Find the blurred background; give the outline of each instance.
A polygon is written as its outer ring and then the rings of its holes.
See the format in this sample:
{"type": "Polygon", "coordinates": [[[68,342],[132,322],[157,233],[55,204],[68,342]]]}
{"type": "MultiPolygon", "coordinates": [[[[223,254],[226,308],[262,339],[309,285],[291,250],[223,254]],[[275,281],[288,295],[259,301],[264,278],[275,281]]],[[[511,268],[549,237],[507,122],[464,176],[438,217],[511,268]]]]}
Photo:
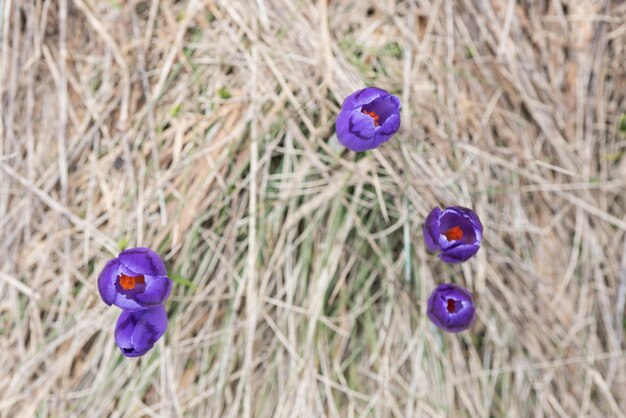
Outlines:
{"type": "Polygon", "coordinates": [[[624,306],[626,298],[626,3],[621,0],[188,0],[2,0],[0,14],[0,417],[624,417],[626,413],[626,355],[624,306]],[[168,304],[169,330],[148,354],[138,359],[124,359],[114,343],[113,330],[119,310],[100,301],[95,283],[100,269],[122,249],[142,245],[159,251],[175,284],[168,304]],[[375,151],[357,154],[338,146],[333,125],[343,98],[363,86],[379,86],[401,97],[403,126],[395,137],[375,151]],[[486,227],[481,251],[464,265],[446,265],[425,251],[420,225],[431,208],[456,204],[475,208],[486,227]],[[473,329],[457,335],[442,333],[425,316],[425,303],[432,289],[447,281],[468,287],[475,295],[479,315],[473,329]]]}

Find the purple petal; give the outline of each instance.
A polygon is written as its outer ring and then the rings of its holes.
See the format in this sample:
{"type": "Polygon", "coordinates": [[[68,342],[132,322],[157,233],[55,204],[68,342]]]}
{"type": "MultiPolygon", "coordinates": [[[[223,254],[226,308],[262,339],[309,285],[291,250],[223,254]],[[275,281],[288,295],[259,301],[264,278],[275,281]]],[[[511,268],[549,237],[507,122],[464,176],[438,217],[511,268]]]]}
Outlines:
{"type": "Polygon", "coordinates": [[[447,237],[443,234],[440,234],[438,241],[439,246],[441,251],[445,251],[454,247],[459,246],[462,242],[463,241],[457,240],[448,241],[447,237]]]}
{"type": "Polygon", "coordinates": [[[336,131],[339,142],[350,150],[359,152],[368,150],[375,147],[374,139],[375,135],[375,128],[373,119],[369,116],[364,114],[359,111],[342,111],[338,117],[336,124],[336,131]]]}
{"type": "Polygon", "coordinates": [[[448,318],[448,314],[446,306],[444,301],[442,301],[440,296],[435,291],[430,295],[428,302],[428,306],[427,315],[430,320],[438,327],[444,329],[446,328],[446,322],[448,318]]]}
{"type": "Polygon", "coordinates": [[[165,333],[167,326],[167,315],[163,306],[159,306],[145,311],[139,320],[132,335],[131,342],[137,352],[142,354],[148,351],[161,336],[165,333]]]}
{"type": "Polygon", "coordinates": [[[144,310],[137,312],[123,312],[118,319],[115,331],[115,337],[116,343],[124,355],[128,357],[135,357],[143,355],[152,348],[154,344],[164,333],[167,327],[167,317],[166,312],[163,306],[159,306],[154,308],[144,310]]]}
{"type": "Polygon", "coordinates": [[[114,334],[116,343],[121,349],[124,347],[132,347],[132,341],[131,343],[132,334],[136,326],[139,315],[142,311],[136,312],[123,311],[118,318],[116,325],[114,334]]]}
{"type": "Polygon", "coordinates": [[[146,285],[144,292],[137,294],[133,298],[137,303],[143,307],[151,307],[161,305],[168,298],[171,291],[172,281],[166,276],[153,276],[145,275],[146,285]]]}
{"type": "Polygon", "coordinates": [[[459,263],[463,262],[467,260],[471,257],[476,254],[480,247],[478,244],[462,244],[455,247],[442,251],[438,256],[441,260],[447,263],[459,263]]]}
{"type": "Polygon", "coordinates": [[[374,119],[370,116],[363,113],[359,111],[353,111],[350,116],[348,128],[350,133],[355,136],[362,140],[370,140],[374,138],[375,132],[375,126],[374,119]]]}
{"type": "Polygon", "coordinates": [[[128,296],[121,293],[116,293],[115,297],[114,304],[120,308],[125,311],[131,312],[145,310],[146,308],[135,301],[133,297],[129,295],[128,296]]]}
{"type": "Polygon", "coordinates": [[[400,109],[400,102],[398,97],[392,95],[388,95],[387,97],[377,99],[370,103],[366,105],[362,106],[361,110],[368,112],[375,112],[379,116],[381,125],[392,115],[399,115],[400,109]]]}
{"type": "Polygon", "coordinates": [[[162,276],[168,275],[167,274],[166,268],[162,259],[157,253],[148,248],[142,247],[135,247],[137,248],[128,249],[119,254],[118,258],[120,262],[136,275],[145,274],[143,275],[162,276]]]}
{"type": "Polygon", "coordinates": [[[359,90],[347,97],[344,101],[342,105],[342,110],[351,110],[359,108],[379,98],[388,96],[390,94],[382,89],[374,87],[366,87],[366,88],[359,90]]]}
{"type": "Polygon", "coordinates": [[[434,208],[429,214],[425,220],[423,227],[423,232],[425,243],[429,251],[434,252],[439,251],[438,239],[440,235],[439,228],[439,219],[442,211],[438,208],[434,208]]]}
{"type": "Polygon", "coordinates": [[[378,146],[389,140],[397,131],[399,129],[401,120],[400,119],[400,113],[394,114],[388,117],[385,121],[376,132],[376,136],[375,141],[378,146]]]}
{"type": "Polygon", "coordinates": [[[471,327],[475,320],[475,307],[467,302],[461,302],[463,306],[456,314],[450,317],[446,324],[446,330],[450,332],[460,332],[465,330],[471,327]]]}
{"type": "Polygon", "coordinates": [[[98,277],[98,289],[102,300],[109,306],[114,303],[115,297],[116,296],[115,283],[120,265],[119,261],[117,259],[109,260],[98,277]]]}
{"type": "Polygon", "coordinates": [[[476,241],[479,245],[482,239],[483,230],[483,226],[479,218],[475,212],[468,209],[468,211],[466,215],[470,220],[473,225],[475,230],[476,240],[476,241]]]}
{"type": "Polygon", "coordinates": [[[446,307],[442,305],[438,305],[428,310],[427,315],[434,324],[445,331],[453,333],[461,332],[471,327],[475,320],[475,308],[472,306],[462,308],[458,313],[454,314],[454,316],[446,317],[443,315],[448,315],[446,307]]]}
{"type": "Polygon", "coordinates": [[[452,206],[450,208],[467,217],[474,223],[477,228],[481,231],[483,230],[481,221],[479,219],[476,213],[476,212],[471,209],[463,207],[457,206],[452,206]]]}
{"type": "Polygon", "coordinates": [[[337,117],[335,126],[336,132],[338,138],[345,137],[349,134],[350,117],[353,111],[346,110],[342,110],[337,117]]]}

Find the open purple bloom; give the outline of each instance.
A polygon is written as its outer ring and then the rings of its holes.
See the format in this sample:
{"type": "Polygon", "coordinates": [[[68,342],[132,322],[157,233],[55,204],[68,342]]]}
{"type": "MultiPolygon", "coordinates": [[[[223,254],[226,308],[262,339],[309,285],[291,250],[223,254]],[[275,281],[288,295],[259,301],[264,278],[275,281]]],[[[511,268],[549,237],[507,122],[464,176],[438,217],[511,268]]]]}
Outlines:
{"type": "Polygon", "coordinates": [[[427,315],[432,322],[438,327],[448,332],[454,333],[464,331],[473,325],[475,318],[475,307],[473,301],[472,295],[468,290],[454,284],[442,284],[437,287],[429,297],[427,315]]]}
{"type": "Polygon", "coordinates": [[[160,256],[152,250],[142,247],[124,250],[118,257],[109,261],[102,270],[98,278],[98,290],[103,301],[109,305],[113,304],[127,311],[137,311],[161,305],[169,296],[172,285],[171,279],[167,277],[167,272],[164,264],[160,256]]]}
{"type": "Polygon", "coordinates": [[[163,305],[157,307],[134,312],[125,311],[121,313],[118,319],[115,330],[115,340],[122,353],[127,357],[137,357],[143,355],[152,348],[155,343],[164,333],[167,327],[167,316],[163,305]]]}
{"type": "Polygon", "coordinates": [[[433,209],[427,217],[423,226],[423,232],[426,245],[429,250],[433,252],[439,252],[438,257],[443,261],[447,263],[460,263],[466,261],[475,254],[479,250],[482,237],[483,227],[478,217],[475,212],[467,208],[457,206],[453,206],[442,210],[438,208],[433,209]]]}
{"type": "Polygon", "coordinates": [[[376,148],[391,138],[400,127],[400,103],[399,98],[379,88],[367,87],[352,94],[345,99],[336,121],[336,131],[339,142],[346,147],[353,151],[364,151],[376,148]]]}

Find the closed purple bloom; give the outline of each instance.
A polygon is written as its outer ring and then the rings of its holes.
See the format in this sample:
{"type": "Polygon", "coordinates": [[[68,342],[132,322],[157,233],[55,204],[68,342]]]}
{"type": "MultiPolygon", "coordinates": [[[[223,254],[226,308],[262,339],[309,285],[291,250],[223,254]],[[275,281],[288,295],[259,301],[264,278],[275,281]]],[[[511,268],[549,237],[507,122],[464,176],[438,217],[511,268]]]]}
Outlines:
{"type": "Polygon", "coordinates": [[[473,325],[475,318],[475,307],[473,301],[472,295],[468,290],[454,284],[442,284],[435,289],[429,297],[427,315],[432,322],[438,327],[448,332],[454,333],[464,331],[473,325]]]}
{"type": "Polygon", "coordinates": [[[399,98],[379,88],[367,87],[352,94],[345,99],[336,121],[336,131],[339,142],[346,147],[353,151],[364,151],[376,148],[391,138],[400,127],[400,103],[399,98]]]}
{"type": "Polygon", "coordinates": [[[98,290],[103,301],[109,305],[113,304],[127,311],[136,311],[161,305],[169,296],[171,290],[172,282],[167,276],[166,268],[160,256],[152,250],[142,247],[124,250],[118,257],[109,261],[101,272],[98,278],[98,290]]]}
{"type": "Polygon", "coordinates": [[[115,330],[115,340],[123,355],[127,357],[137,357],[143,355],[152,348],[155,343],[164,333],[167,327],[167,316],[163,305],[157,307],[134,312],[125,311],[121,313],[118,319],[115,330]]]}
{"type": "Polygon", "coordinates": [[[429,250],[433,252],[439,252],[438,257],[443,261],[447,263],[460,263],[466,261],[475,254],[479,250],[482,237],[483,227],[476,213],[467,208],[456,206],[445,208],[443,211],[438,208],[433,209],[427,217],[423,226],[423,233],[426,245],[429,250]]]}

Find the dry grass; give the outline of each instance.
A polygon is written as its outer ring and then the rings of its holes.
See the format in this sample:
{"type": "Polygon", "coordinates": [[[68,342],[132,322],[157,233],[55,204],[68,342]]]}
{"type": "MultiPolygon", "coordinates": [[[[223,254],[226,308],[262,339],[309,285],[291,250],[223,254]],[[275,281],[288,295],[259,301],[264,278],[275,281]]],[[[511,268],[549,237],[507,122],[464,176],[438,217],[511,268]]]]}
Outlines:
{"type": "Polygon", "coordinates": [[[626,409],[626,352],[624,310],[626,295],[626,2],[619,0],[456,0],[374,1],[365,0],[4,0],[1,4],[0,129],[0,417],[324,417],[624,417],[626,409]],[[112,338],[117,309],[102,304],[95,285],[99,269],[123,246],[148,245],[163,254],[176,285],[168,304],[169,330],[152,352],[137,361],[122,358],[112,338]],[[344,96],[365,85],[377,85],[398,94],[404,103],[402,132],[377,151],[357,155],[339,148],[334,137],[334,118],[344,96]],[[474,206],[486,225],[485,242],[477,257],[462,266],[446,266],[424,251],[421,220],[434,205],[474,206]],[[430,291],[445,280],[465,284],[477,295],[479,319],[472,331],[457,335],[442,334],[426,319],[424,303],[430,291]]]}

